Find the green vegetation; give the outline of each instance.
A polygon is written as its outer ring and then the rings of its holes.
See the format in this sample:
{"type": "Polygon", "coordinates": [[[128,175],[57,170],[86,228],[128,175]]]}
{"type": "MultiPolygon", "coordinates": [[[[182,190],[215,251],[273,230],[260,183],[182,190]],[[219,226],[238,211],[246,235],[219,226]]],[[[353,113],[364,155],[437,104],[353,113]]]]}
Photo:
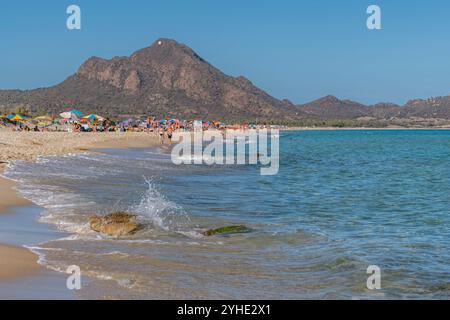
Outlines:
{"type": "Polygon", "coordinates": [[[248,228],[242,225],[238,225],[240,226],[227,226],[215,229],[210,229],[204,232],[203,235],[207,236],[211,236],[221,234],[232,233],[241,232],[245,232],[249,230],[248,228]]]}
{"type": "Polygon", "coordinates": [[[385,128],[390,124],[389,121],[383,120],[372,119],[368,120],[350,119],[330,119],[326,120],[316,119],[300,119],[302,120],[267,121],[248,121],[252,124],[267,125],[282,125],[290,127],[297,127],[320,128],[332,127],[335,128],[359,128],[363,127],[372,128],[385,128]]]}

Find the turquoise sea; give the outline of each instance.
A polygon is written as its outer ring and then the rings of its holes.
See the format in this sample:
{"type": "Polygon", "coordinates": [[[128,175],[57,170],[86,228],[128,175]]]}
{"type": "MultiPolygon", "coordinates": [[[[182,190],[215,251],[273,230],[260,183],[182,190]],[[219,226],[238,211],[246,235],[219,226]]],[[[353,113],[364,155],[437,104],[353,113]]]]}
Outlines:
{"type": "Polygon", "coordinates": [[[60,232],[62,237],[41,243],[28,243],[30,249],[40,254],[41,263],[53,270],[64,272],[69,265],[79,265],[87,280],[78,295],[82,298],[113,298],[306,299],[367,299],[418,298],[449,299],[450,293],[450,131],[432,130],[385,131],[381,130],[301,131],[283,132],[280,136],[280,170],[276,176],[261,176],[258,166],[243,165],[239,166],[172,165],[168,147],[125,150],[104,150],[97,153],[41,158],[37,163],[17,162],[6,171],[6,176],[20,181],[20,191],[43,208],[39,221],[60,232]],[[108,238],[90,231],[88,221],[90,215],[107,213],[116,210],[125,210],[138,214],[146,229],[131,236],[119,239],[108,238]],[[246,224],[252,231],[226,236],[203,237],[201,231],[230,224],[246,224]],[[381,268],[381,290],[367,290],[367,268],[373,264],[381,268]]]}

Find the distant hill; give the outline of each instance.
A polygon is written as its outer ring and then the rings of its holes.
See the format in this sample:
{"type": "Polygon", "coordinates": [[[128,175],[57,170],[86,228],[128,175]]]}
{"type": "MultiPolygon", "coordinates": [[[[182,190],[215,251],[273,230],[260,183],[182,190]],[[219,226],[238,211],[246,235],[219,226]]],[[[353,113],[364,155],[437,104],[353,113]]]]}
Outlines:
{"type": "Polygon", "coordinates": [[[370,112],[369,108],[359,103],[348,100],[340,100],[333,96],[327,96],[317,100],[298,106],[299,110],[307,114],[307,115],[316,117],[322,119],[352,119],[367,116],[370,112]]]}
{"type": "Polygon", "coordinates": [[[432,98],[425,100],[420,99],[412,100],[401,106],[390,103],[381,103],[373,105],[365,105],[349,100],[341,100],[332,96],[325,97],[296,107],[303,113],[307,113],[310,117],[314,117],[322,119],[355,119],[369,117],[382,120],[403,119],[443,119],[450,120],[450,96],[432,98]]]}
{"type": "Polygon", "coordinates": [[[385,121],[402,119],[407,122],[413,119],[443,119],[450,120],[450,96],[433,98],[425,100],[412,100],[402,107],[388,102],[369,106],[349,100],[341,100],[333,96],[327,96],[305,104],[295,105],[288,100],[276,99],[254,85],[247,78],[228,76],[207,62],[187,46],[170,39],[159,39],[150,46],[137,51],[129,57],[118,57],[108,60],[97,57],[92,57],[82,64],[76,73],[61,83],[53,87],[25,91],[17,90],[0,90],[0,113],[12,110],[19,107],[25,108],[34,113],[48,113],[57,114],[67,109],[76,108],[87,113],[96,113],[111,117],[134,115],[154,115],[160,117],[200,118],[210,120],[241,121],[301,122],[310,119],[317,121],[328,120],[339,120],[374,119],[385,121]]]}

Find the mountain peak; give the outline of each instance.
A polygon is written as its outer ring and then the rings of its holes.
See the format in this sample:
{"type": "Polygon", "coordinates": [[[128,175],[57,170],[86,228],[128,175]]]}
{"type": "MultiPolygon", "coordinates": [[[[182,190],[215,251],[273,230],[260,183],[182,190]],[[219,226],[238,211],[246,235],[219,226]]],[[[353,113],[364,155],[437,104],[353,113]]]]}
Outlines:
{"type": "Polygon", "coordinates": [[[203,59],[195,52],[189,47],[172,39],[164,38],[159,38],[148,47],[139,50],[134,53],[130,56],[131,61],[138,62],[145,62],[150,59],[156,59],[162,61],[177,59],[179,60],[181,59],[190,58],[202,62],[207,62],[203,59]]]}
{"type": "Polygon", "coordinates": [[[180,47],[186,47],[185,45],[180,43],[173,39],[165,38],[160,38],[153,42],[151,46],[165,46],[180,47]]]}
{"type": "Polygon", "coordinates": [[[340,100],[336,97],[332,95],[329,95],[325,96],[316,100],[316,102],[322,102],[333,103],[340,102],[340,100]]]}
{"type": "Polygon", "coordinates": [[[73,101],[78,101],[78,106],[86,105],[86,110],[93,103],[100,114],[112,115],[123,112],[127,114],[148,113],[163,116],[169,115],[185,118],[203,116],[209,119],[292,119],[299,116],[295,106],[276,99],[257,87],[249,80],[243,76],[237,77],[228,76],[203,59],[189,47],[172,39],[159,38],[149,46],[138,50],[128,57],[116,57],[110,60],[94,57],[87,60],[79,69],[74,77],[70,77],[64,82],[56,87],[55,91],[64,95],[63,101],[67,95],[73,101]],[[111,108],[117,109],[110,112],[111,108]]]}
{"type": "Polygon", "coordinates": [[[155,50],[162,50],[166,51],[169,50],[176,51],[188,54],[191,54],[195,52],[189,47],[188,46],[178,42],[176,40],[167,38],[160,38],[155,41],[148,47],[142,49],[138,51],[155,50]]]}

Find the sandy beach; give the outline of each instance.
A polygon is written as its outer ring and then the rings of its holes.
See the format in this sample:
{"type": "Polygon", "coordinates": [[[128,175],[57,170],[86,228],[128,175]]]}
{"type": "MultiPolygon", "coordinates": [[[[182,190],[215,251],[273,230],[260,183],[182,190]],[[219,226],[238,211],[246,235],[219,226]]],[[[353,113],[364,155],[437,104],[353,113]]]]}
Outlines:
{"type": "MultiPolygon", "coordinates": [[[[116,148],[131,148],[150,147],[158,143],[157,137],[153,134],[141,132],[115,133],[76,133],[54,132],[13,132],[0,130],[0,174],[10,162],[17,160],[35,161],[40,156],[54,156],[72,153],[86,152],[91,149],[116,148]]],[[[38,256],[26,249],[21,247],[0,244],[0,281],[11,281],[39,273],[42,268],[37,264],[38,256]]],[[[16,182],[0,177],[0,219],[13,208],[32,205],[31,202],[21,197],[14,189],[16,182]]]]}
{"type": "Polygon", "coordinates": [[[157,136],[151,133],[141,132],[111,133],[79,133],[57,132],[22,132],[0,131],[0,164],[16,160],[23,160],[34,161],[39,156],[63,155],[63,154],[84,152],[93,149],[110,148],[149,147],[157,143],[157,136]]]}

